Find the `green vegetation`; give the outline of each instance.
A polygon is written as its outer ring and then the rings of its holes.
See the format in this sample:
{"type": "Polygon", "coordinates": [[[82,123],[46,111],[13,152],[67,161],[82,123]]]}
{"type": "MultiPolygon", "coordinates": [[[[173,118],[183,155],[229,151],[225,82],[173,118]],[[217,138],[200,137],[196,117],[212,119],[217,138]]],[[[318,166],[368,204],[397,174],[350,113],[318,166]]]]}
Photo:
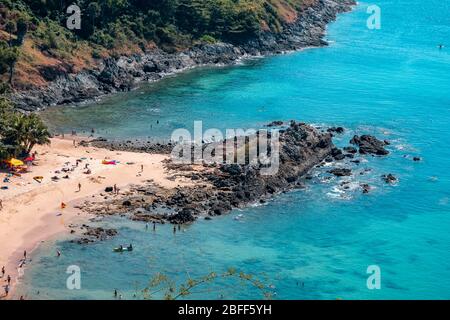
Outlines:
{"type": "Polygon", "coordinates": [[[0,97],[0,160],[5,160],[14,157],[29,155],[35,145],[41,145],[50,143],[50,134],[47,128],[38,115],[34,114],[25,114],[14,111],[12,104],[5,97],[0,97]]]}
{"type": "MultiPolygon", "coordinates": [[[[263,24],[274,32],[279,32],[284,18],[280,8],[294,12],[298,10],[303,1],[299,0],[99,0],[95,1],[85,0],[0,0],[1,4],[9,10],[13,10],[24,19],[36,26],[43,22],[52,30],[51,22],[56,22],[58,26],[65,27],[68,16],[66,12],[67,7],[74,3],[82,9],[81,30],[75,30],[77,37],[108,48],[119,45],[123,40],[140,41],[151,41],[162,46],[185,46],[205,37],[231,42],[238,42],[253,36],[261,30],[263,24]]],[[[7,22],[2,28],[6,28],[7,22]]],[[[63,38],[67,36],[60,34],[63,38]]]]}
{"type": "Polygon", "coordinates": [[[41,71],[42,66],[50,67],[63,72],[71,72],[95,65],[96,59],[120,55],[131,55],[156,46],[171,52],[189,47],[198,43],[212,44],[221,41],[237,44],[253,38],[263,31],[281,32],[285,23],[293,20],[300,9],[311,0],[116,0],[0,0],[0,78],[19,89],[42,84],[49,80],[41,71]],[[67,8],[74,3],[81,9],[81,28],[72,30],[67,29],[67,22],[72,13],[67,13],[67,8]]]}
{"type": "Polygon", "coordinates": [[[198,278],[190,278],[179,285],[164,274],[158,274],[152,278],[148,286],[142,291],[143,299],[153,299],[163,295],[165,300],[181,300],[186,299],[200,292],[206,292],[220,294],[222,290],[218,290],[214,288],[214,283],[229,279],[234,280],[235,285],[227,288],[231,291],[236,290],[241,286],[248,286],[255,289],[260,292],[262,299],[271,299],[273,294],[267,285],[252,275],[241,272],[233,268],[229,268],[227,271],[220,273],[212,272],[198,278]]]}
{"type": "Polygon", "coordinates": [[[0,74],[3,74],[8,73],[8,82],[11,86],[13,80],[13,76],[14,66],[17,60],[19,55],[19,51],[18,47],[12,47],[8,45],[5,41],[0,41],[0,74]]]}

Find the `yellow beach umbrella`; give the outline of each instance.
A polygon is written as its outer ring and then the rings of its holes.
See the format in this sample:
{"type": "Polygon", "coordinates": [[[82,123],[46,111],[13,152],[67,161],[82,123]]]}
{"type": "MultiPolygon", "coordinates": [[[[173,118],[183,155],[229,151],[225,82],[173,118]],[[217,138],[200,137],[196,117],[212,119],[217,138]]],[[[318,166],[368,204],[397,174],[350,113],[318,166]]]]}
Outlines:
{"type": "Polygon", "coordinates": [[[14,158],[13,158],[8,162],[13,166],[22,166],[25,164],[22,161],[14,158]]]}

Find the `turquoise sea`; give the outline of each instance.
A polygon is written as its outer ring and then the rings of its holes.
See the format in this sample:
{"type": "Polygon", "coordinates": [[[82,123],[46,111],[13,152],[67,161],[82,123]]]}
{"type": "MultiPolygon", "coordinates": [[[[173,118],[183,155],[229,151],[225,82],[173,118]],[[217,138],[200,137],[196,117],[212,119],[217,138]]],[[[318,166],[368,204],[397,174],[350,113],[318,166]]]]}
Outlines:
{"type": "MultiPolygon", "coordinates": [[[[450,2],[438,0],[380,0],[376,3],[381,9],[381,30],[369,30],[366,26],[368,3],[361,2],[353,12],[341,16],[328,29],[329,47],[246,61],[241,66],[197,69],[93,104],[75,107],[52,108],[43,114],[54,130],[61,131],[97,129],[100,135],[112,138],[147,138],[167,140],[174,129],[182,127],[192,129],[194,120],[202,120],[204,128],[244,128],[257,127],[273,120],[295,119],[320,125],[338,125],[347,128],[346,134],[335,141],[345,147],[353,134],[369,133],[391,141],[391,156],[384,158],[365,157],[359,166],[354,165],[353,177],[327,180],[325,172],[316,170],[304,189],[281,195],[267,204],[250,208],[208,221],[200,221],[173,235],[171,226],[158,226],[156,232],[146,230],[144,224],[116,218],[102,222],[119,229],[119,236],[108,241],[81,246],[62,239],[44,244],[37,250],[16,294],[38,299],[110,299],[115,288],[127,299],[142,298],[141,292],[158,273],[163,273],[178,285],[190,278],[199,278],[212,271],[220,273],[232,267],[261,279],[275,299],[450,299],[450,177],[448,161],[450,154],[450,2]],[[68,290],[66,268],[75,264],[81,268],[81,290],[68,290]],[[366,268],[375,264],[381,268],[381,290],[368,290],[366,268]],[[135,250],[129,254],[114,254],[111,249],[122,243],[134,243],[135,250]],[[379,176],[394,173],[400,180],[395,186],[386,185],[379,176]],[[359,183],[370,183],[374,188],[369,195],[363,195],[358,187],[359,183]],[[349,181],[349,190],[341,186],[341,181],[349,181]],[[423,157],[421,162],[411,161],[414,156],[423,157]],[[56,259],[56,249],[64,254],[56,259]],[[440,50],[437,46],[441,43],[447,46],[440,50]]],[[[262,298],[261,291],[228,277],[198,288],[189,298],[214,299],[262,298]]]]}

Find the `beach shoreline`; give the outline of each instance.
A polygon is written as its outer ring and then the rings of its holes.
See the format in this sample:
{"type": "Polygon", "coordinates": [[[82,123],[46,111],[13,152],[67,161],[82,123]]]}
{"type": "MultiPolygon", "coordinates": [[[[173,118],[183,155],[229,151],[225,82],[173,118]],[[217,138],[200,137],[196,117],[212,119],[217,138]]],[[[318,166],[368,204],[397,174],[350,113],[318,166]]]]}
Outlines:
{"type": "Polygon", "coordinates": [[[8,185],[8,190],[1,190],[1,198],[3,202],[3,208],[0,212],[0,266],[5,266],[5,277],[1,279],[3,288],[6,283],[6,278],[9,274],[12,278],[10,289],[9,298],[14,294],[12,290],[20,279],[29,261],[29,257],[33,250],[43,242],[69,231],[69,225],[80,218],[83,222],[93,216],[76,208],[84,201],[98,196],[108,187],[116,186],[121,192],[126,190],[130,185],[151,181],[160,186],[168,189],[183,185],[191,185],[191,182],[180,179],[170,179],[162,162],[167,159],[168,155],[112,151],[78,144],[84,138],[78,137],[71,137],[66,139],[56,138],[51,139],[51,145],[36,147],[38,165],[32,167],[32,172],[26,173],[19,177],[10,177],[10,182],[1,185],[8,185]],[[117,161],[115,165],[108,165],[101,163],[105,159],[117,161]],[[74,167],[74,171],[62,172],[61,167],[74,167]],[[41,184],[32,178],[39,175],[44,178],[41,184]],[[74,166],[77,159],[83,159],[78,168],[74,166]],[[23,265],[24,250],[27,252],[27,259],[23,265]],[[57,180],[50,179],[57,176],[61,177],[57,180]],[[87,170],[91,170],[90,174],[86,174],[87,170]],[[68,179],[60,178],[67,175],[68,179]],[[81,183],[81,190],[77,188],[81,183]]]}

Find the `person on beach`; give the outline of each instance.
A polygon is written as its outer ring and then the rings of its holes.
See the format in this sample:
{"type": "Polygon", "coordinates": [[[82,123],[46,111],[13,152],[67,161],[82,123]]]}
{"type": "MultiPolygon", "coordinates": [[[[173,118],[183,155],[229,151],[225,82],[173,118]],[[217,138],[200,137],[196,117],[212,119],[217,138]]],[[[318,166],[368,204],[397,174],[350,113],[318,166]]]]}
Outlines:
{"type": "Polygon", "coordinates": [[[3,208],[3,204],[1,199],[0,202],[0,212],[3,208]]]}
{"type": "Polygon", "coordinates": [[[9,286],[11,282],[11,278],[9,274],[7,277],[7,283],[9,286]]]}
{"type": "Polygon", "coordinates": [[[5,266],[3,266],[1,270],[2,275],[2,279],[4,277],[5,273],[5,266]]]}
{"type": "Polygon", "coordinates": [[[9,285],[6,285],[4,289],[5,291],[5,297],[7,297],[9,293],[9,285]]]}
{"type": "Polygon", "coordinates": [[[81,190],[81,183],[78,183],[78,192],[82,191],[81,190]]]}
{"type": "Polygon", "coordinates": [[[24,255],[24,260],[26,260],[27,256],[27,252],[25,249],[24,253],[23,257],[24,255]]]}
{"type": "Polygon", "coordinates": [[[144,169],[144,167],[141,163],[141,171],[139,172],[143,173],[144,169]]]}
{"type": "Polygon", "coordinates": [[[156,222],[153,222],[153,231],[156,231],[156,222]]]}
{"type": "Polygon", "coordinates": [[[114,298],[116,298],[117,300],[118,294],[117,289],[115,289],[114,292],[114,298]]]}
{"type": "Polygon", "coordinates": [[[116,184],[114,184],[113,188],[114,194],[118,195],[116,194],[118,194],[118,189],[116,184]]]}
{"type": "Polygon", "coordinates": [[[173,229],[173,233],[176,234],[176,226],[174,226],[173,229]]]}
{"type": "Polygon", "coordinates": [[[60,257],[61,255],[61,253],[58,249],[57,251],[57,257],[60,257]]]}
{"type": "Polygon", "coordinates": [[[147,222],[145,227],[146,229],[147,231],[149,227],[148,223],[147,222]]]}

